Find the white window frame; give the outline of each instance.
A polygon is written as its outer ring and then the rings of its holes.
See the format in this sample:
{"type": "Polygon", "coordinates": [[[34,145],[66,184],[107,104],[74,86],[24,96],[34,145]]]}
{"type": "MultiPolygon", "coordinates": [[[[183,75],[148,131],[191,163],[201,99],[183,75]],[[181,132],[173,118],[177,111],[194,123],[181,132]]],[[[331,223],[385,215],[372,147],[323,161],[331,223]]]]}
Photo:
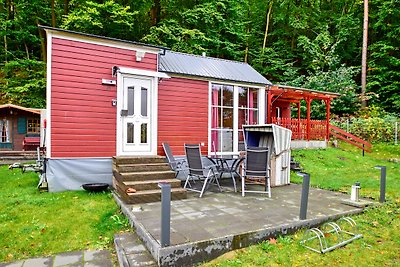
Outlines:
{"type": "Polygon", "coordinates": [[[238,154],[238,145],[239,131],[238,127],[239,95],[239,91],[238,87],[242,87],[253,88],[258,90],[257,96],[258,104],[258,124],[265,124],[265,86],[256,85],[252,84],[236,83],[213,80],[214,81],[209,81],[209,105],[208,103],[209,108],[208,129],[208,155],[212,154],[211,150],[212,148],[211,132],[212,128],[212,85],[215,84],[226,85],[233,86],[233,139],[233,152],[216,152],[217,155],[227,155],[238,154]]]}

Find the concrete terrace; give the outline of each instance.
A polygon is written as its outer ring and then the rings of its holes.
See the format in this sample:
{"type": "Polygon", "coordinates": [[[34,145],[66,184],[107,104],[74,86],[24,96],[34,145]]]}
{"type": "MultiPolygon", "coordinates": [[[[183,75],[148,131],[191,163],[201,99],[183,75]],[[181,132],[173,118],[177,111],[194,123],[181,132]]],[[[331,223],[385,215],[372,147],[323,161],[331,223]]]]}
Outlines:
{"type": "Polygon", "coordinates": [[[188,199],[171,201],[171,246],[161,247],[160,243],[161,229],[161,202],[136,205],[126,205],[115,195],[116,201],[135,228],[137,234],[155,259],[159,266],[188,266],[213,259],[229,251],[249,246],[270,238],[279,234],[285,234],[293,232],[300,228],[318,225],[329,220],[333,220],[346,215],[361,213],[363,209],[343,204],[342,201],[349,199],[349,195],[320,189],[310,189],[307,220],[299,220],[299,215],[301,192],[301,185],[293,184],[286,186],[272,188],[272,199],[262,194],[249,194],[243,198],[239,192],[235,194],[231,188],[225,186],[222,193],[207,191],[203,198],[198,198],[198,194],[190,193],[188,199]]]}

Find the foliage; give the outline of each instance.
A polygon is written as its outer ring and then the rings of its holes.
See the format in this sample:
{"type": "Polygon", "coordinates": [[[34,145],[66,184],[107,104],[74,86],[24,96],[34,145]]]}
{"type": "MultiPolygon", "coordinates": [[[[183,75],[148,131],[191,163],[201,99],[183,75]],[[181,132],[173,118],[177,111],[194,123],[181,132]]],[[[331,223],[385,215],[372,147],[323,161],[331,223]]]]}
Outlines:
{"type": "MultiPolygon", "coordinates": [[[[312,149],[301,149],[292,151],[293,156],[299,161],[306,172],[310,173],[310,179],[312,186],[326,189],[330,189],[349,193],[352,184],[357,181],[361,181],[361,196],[366,197],[371,197],[375,200],[379,199],[379,182],[380,172],[372,167],[384,164],[387,168],[387,202],[383,205],[378,205],[368,208],[362,214],[351,217],[357,222],[358,231],[364,237],[344,246],[322,255],[307,249],[299,245],[305,230],[301,230],[293,234],[264,241],[257,245],[229,253],[201,266],[217,266],[221,267],[236,266],[379,266],[383,265],[396,266],[400,260],[400,234],[398,230],[400,226],[400,184],[396,181],[400,174],[400,163],[387,162],[391,158],[400,158],[400,150],[394,145],[377,144],[373,147],[373,152],[362,157],[360,150],[350,146],[345,143],[340,143],[340,149],[331,148],[318,150],[312,149]]],[[[302,179],[293,173],[291,177],[292,181],[300,183],[302,179]]]]}
{"type": "Polygon", "coordinates": [[[1,91],[0,94],[2,103],[11,103],[28,107],[37,108],[41,108],[45,107],[46,78],[45,77],[45,64],[41,61],[25,59],[11,61],[6,63],[2,70],[2,74],[3,78],[0,84],[1,91]]]}
{"type": "Polygon", "coordinates": [[[108,0],[103,3],[98,3],[91,1],[86,1],[78,8],[70,12],[63,20],[62,28],[98,35],[124,39],[129,38],[134,26],[133,22],[134,16],[138,14],[138,12],[130,12],[130,6],[125,7],[117,3],[113,0],[108,0]]]}
{"type": "Polygon", "coordinates": [[[395,132],[395,122],[400,120],[395,116],[387,112],[381,108],[376,106],[371,106],[360,110],[356,113],[356,117],[351,117],[351,118],[333,121],[333,125],[334,124],[343,129],[345,129],[356,136],[361,138],[370,142],[389,142],[393,141],[394,136],[395,132]]]}
{"type": "MultiPolygon", "coordinates": [[[[361,47],[362,41],[363,1],[347,0],[268,1],[236,0],[208,0],[204,1],[186,0],[106,0],[102,1],[90,0],[66,0],[62,1],[46,0],[22,0],[18,1],[3,1],[0,5],[0,60],[0,69],[9,61],[45,59],[45,44],[43,34],[38,31],[37,24],[50,25],[76,31],[166,46],[176,51],[198,54],[205,52],[211,56],[248,62],[273,83],[294,85],[314,89],[341,93],[342,97],[332,102],[332,112],[338,115],[351,114],[359,109],[361,47]],[[267,18],[270,24],[266,30],[267,18]]],[[[369,41],[367,99],[369,103],[383,107],[387,111],[400,114],[400,73],[399,32],[400,2],[396,0],[370,0],[369,41]]],[[[314,118],[323,117],[324,106],[315,102],[314,118]]],[[[27,93],[22,98],[33,98],[38,96],[27,93]]]]}
{"type": "Polygon", "coordinates": [[[115,232],[129,229],[127,220],[119,211],[112,198],[111,193],[89,193],[82,191],[55,193],[40,193],[37,189],[38,177],[36,173],[22,173],[18,170],[9,170],[4,166],[0,166],[0,179],[2,186],[2,192],[0,196],[0,207],[1,211],[0,218],[0,262],[9,261],[38,256],[49,255],[67,251],[87,249],[112,249],[113,236],[115,232]]]}
{"type": "Polygon", "coordinates": [[[375,12],[371,13],[371,19],[373,22],[371,25],[372,41],[369,50],[370,54],[368,80],[368,91],[376,93],[376,97],[370,101],[377,106],[378,105],[390,112],[400,114],[400,28],[400,1],[396,0],[376,1],[371,2],[372,8],[375,12]]]}

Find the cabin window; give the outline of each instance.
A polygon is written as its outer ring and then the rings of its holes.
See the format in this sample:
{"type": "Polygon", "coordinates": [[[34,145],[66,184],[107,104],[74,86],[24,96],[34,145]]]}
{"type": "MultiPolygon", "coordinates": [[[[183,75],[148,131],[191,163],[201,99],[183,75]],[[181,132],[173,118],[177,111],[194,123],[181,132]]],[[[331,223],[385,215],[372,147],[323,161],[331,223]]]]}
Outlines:
{"type": "Polygon", "coordinates": [[[0,142],[3,143],[9,143],[10,141],[10,125],[9,120],[4,119],[0,121],[0,142]]]}
{"type": "Polygon", "coordinates": [[[40,132],[40,119],[28,119],[27,122],[27,133],[29,134],[33,133],[35,134],[39,134],[40,132]]]}
{"type": "Polygon", "coordinates": [[[243,135],[242,125],[254,124],[258,124],[258,89],[246,87],[220,84],[212,84],[211,101],[211,152],[222,153],[236,152],[239,150],[243,149],[244,138],[243,135]]]}

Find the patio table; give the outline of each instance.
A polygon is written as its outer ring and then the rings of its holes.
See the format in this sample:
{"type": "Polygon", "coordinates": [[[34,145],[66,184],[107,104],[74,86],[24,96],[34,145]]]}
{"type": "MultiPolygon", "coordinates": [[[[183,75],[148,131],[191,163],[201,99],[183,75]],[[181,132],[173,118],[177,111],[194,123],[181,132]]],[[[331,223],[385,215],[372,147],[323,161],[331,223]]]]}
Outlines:
{"type": "MultiPolygon", "coordinates": [[[[235,178],[235,174],[239,176],[238,168],[241,163],[245,158],[243,156],[234,154],[236,155],[208,155],[207,158],[208,159],[216,166],[217,170],[220,174],[219,180],[220,179],[221,180],[223,174],[228,172],[232,179],[233,181],[235,178]]],[[[236,184],[234,184],[235,188],[235,192],[236,190],[236,184]]]]}

